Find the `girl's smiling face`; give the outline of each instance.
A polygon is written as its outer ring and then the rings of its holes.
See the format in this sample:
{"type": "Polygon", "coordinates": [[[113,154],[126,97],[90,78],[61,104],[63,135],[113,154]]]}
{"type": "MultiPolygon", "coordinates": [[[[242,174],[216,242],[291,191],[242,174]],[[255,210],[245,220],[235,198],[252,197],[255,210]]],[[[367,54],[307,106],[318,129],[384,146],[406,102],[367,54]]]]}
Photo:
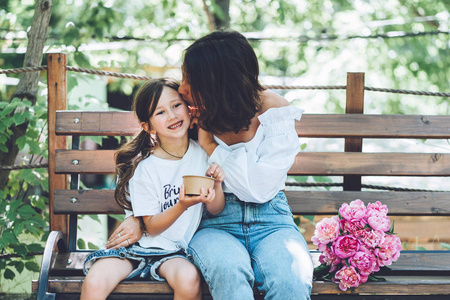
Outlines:
{"type": "Polygon", "coordinates": [[[152,115],[150,116],[149,123],[142,124],[145,130],[145,125],[150,124],[150,133],[158,135],[159,139],[163,139],[167,138],[171,139],[176,138],[182,138],[186,135],[190,125],[190,116],[188,107],[185,101],[183,100],[178,92],[168,87],[164,87],[156,107],[152,115]]]}

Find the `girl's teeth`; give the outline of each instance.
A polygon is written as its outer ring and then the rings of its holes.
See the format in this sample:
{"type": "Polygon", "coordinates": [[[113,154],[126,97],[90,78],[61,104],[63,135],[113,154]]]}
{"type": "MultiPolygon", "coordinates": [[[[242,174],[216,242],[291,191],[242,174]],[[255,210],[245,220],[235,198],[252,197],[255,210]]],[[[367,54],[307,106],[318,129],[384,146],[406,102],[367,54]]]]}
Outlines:
{"type": "Polygon", "coordinates": [[[174,125],[168,127],[171,129],[181,126],[181,122],[178,123],[174,125]]]}

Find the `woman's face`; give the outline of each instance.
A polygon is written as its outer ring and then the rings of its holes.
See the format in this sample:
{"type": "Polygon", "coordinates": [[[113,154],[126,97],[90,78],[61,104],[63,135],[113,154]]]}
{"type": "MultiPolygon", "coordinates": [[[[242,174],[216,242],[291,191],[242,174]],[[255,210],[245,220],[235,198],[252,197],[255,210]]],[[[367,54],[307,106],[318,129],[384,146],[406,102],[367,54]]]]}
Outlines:
{"type": "Polygon", "coordinates": [[[179,94],[181,94],[182,98],[187,102],[189,106],[195,106],[192,96],[190,84],[188,82],[187,77],[183,70],[183,79],[181,84],[178,90],[179,94]]]}

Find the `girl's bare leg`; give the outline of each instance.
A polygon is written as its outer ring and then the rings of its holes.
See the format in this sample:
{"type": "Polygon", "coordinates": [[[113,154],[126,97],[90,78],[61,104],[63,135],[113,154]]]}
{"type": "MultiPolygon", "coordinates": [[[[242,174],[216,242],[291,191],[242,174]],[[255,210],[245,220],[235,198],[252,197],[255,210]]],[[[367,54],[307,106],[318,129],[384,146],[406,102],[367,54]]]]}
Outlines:
{"type": "Polygon", "coordinates": [[[81,300],[94,299],[106,299],[108,296],[120,282],[126,278],[134,268],[132,263],[129,259],[109,258],[103,258],[98,260],[93,264],[85,278],[81,291],[81,300]]]}
{"type": "Polygon", "coordinates": [[[168,260],[161,264],[161,265],[158,269],[159,274],[166,279],[168,283],[174,291],[174,300],[181,300],[202,299],[201,282],[201,278],[200,273],[194,265],[185,259],[177,257],[168,260]]]}

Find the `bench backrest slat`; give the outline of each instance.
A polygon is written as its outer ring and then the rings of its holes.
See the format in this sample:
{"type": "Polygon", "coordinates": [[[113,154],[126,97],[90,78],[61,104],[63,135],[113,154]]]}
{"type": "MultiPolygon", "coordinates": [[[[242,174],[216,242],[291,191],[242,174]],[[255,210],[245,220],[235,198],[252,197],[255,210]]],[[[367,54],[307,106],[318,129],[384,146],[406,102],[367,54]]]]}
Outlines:
{"type": "MultiPolygon", "coordinates": [[[[290,175],[351,175],[358,174],[368,176],[450,176],[450,154],[418,153],[389,153],[315,152],[302,152],[297,155],[295,163],[289,172],[290,175]]],[[[114,150],[58,150],[56,153],[56,173],[105,174],[110,174],[114,173],[114,150]]]]}
{"type": "MultiPolygon", "coordinates": [[[[450,116],[395,115],[372,115],[350,114],[304,114],[301,121],[295,124],[299,137],[354,137],[377,138],[448,138],[450,134],[450,116]]],[[[133,135],[140,131],[140,127],[133,112],[112,111],[104,112],[58,111],[56,119],[56,135],[74,135],[97,136],[101,135],[110,136],[120,136],[133,135]]]]}
{"type": "MultiPolygon", "coordinates": [[[[385,192],[365,191],[361,192],[351,191],[287,191],[286,193],[292,210],[294,214],[303,215],[324,215],[335,214],[343,202],[347,202],[351,199],[362,199],[366,203],[380,201],[388,206],[390,215],[450,215],[450,192],[385,192]]],[[[123,213],[123,209],[118,206],[114,199],[114,190],[87,190],[83,191],[73,190],[55,190],[55,213],[64,214],[76,213],[85,214],[119,214],[123,213]]]]}

